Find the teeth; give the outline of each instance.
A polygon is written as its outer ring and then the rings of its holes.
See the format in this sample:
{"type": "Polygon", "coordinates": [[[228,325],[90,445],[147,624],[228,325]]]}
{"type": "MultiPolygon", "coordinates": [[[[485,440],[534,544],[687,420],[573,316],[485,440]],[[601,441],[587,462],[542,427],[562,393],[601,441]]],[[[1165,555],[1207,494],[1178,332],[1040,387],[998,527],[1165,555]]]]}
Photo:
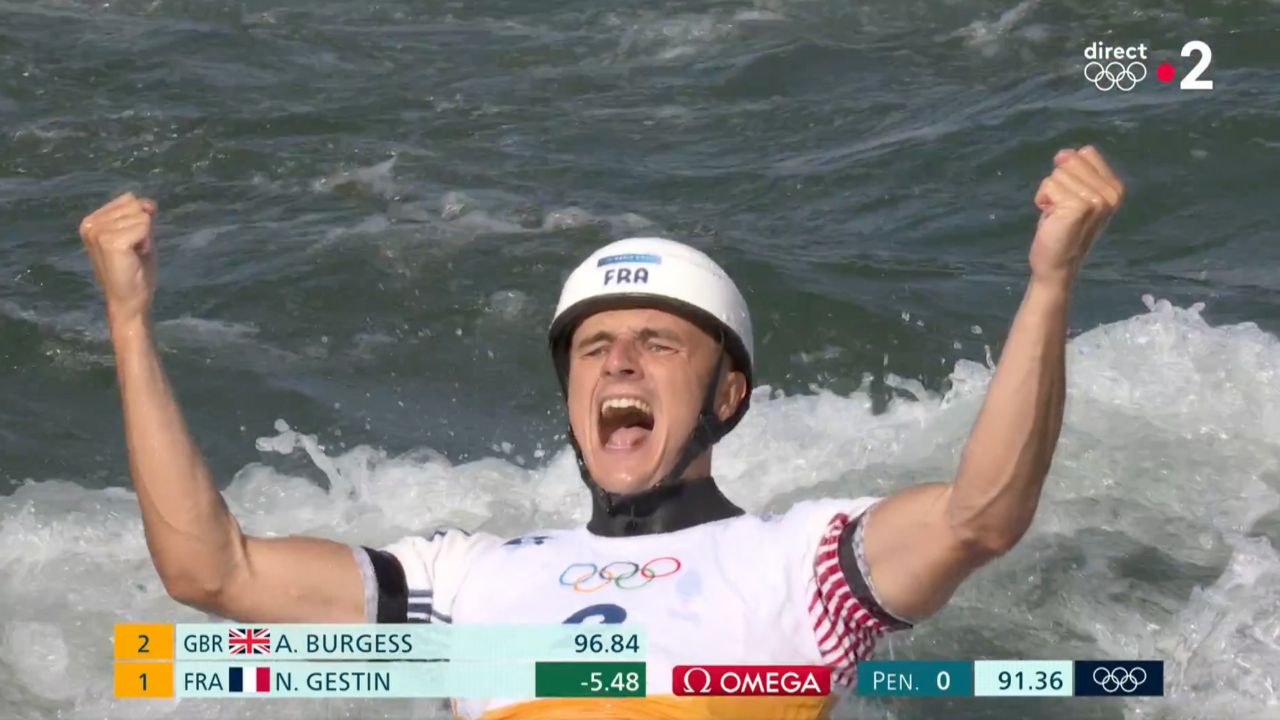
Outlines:
{"type": "Polygon", "coordinates": [[[647,415],[652,416],[652,411],[649,405],[642,400],[635,398],[610,398],[603,401],[601,407],[602,414],[607,413],[612,410],[618,410],[632,408],[637,409],[647,415]]]}

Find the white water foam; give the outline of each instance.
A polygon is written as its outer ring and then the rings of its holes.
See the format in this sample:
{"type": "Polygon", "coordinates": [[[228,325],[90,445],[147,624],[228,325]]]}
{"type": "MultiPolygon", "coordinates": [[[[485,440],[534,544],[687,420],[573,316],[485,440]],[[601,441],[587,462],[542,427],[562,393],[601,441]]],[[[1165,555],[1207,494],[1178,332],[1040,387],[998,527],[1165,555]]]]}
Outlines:
{"type": "MultiPolygon", "coordinates": [[[[1280,538],[1273,520],[1280,505],[1280,341],[1250,324],[1213,328],[1193,309],[1148,300],[1149,312],[1083,334],[1070,343],[1068,412],[1060,448],[1035,524],[1014,552],[976,574],[938,617],[882,645],[880,657],[1140,657],[1165,659],[1167,698],[1111,702],[1128,717],[1275,718],[1280,706],[1280,538]]],[[[207,617],[168,600],[149,562],[133,493],[124,489],[86,490],[68,481],[26,483],[0,505],[0,716],[23,718],[448,717],[436,701],[116,701],[111,698],[111,623],[124,621],[201,622],[207,617]]],[[[244,467],[225,494],[246,531],[262,535],[309,534],[372,545],[447,524],[505,534],[584,522],[588,506],[569,453],[562,450],[534,470],[495,456],[459,466],[429,449],[397,457],[367,446],[332,454],[316,439],[281,423],[256,449],[306,455],[329,480],[329,490],[258,463],[244,467]]],[[[884,493],[911,483],[948,479],[991,375],[989,366],[965,361],[954,367],[952,389],[941,397],[912,381],[893,382],[917,400],[897,400],[875,415],[867,393],[784,396],[763,387],[746,419],[717,452],[716,471],[730,497],[752,511],[776,509],[804,497],[884,493]]],[[[858,718],[910,715],[903,708],[860,703],[858,718]]]]}

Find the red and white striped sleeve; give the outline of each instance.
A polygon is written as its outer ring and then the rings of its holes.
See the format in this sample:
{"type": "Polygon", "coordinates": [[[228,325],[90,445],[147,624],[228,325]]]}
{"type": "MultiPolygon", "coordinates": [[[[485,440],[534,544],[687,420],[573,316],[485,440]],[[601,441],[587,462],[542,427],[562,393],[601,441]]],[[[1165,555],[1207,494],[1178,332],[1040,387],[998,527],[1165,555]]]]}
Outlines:
{"type": "Polygon", "coordinates": [[[892,615],[876,600],[862,549],[862,529],[867,510],[855,514],[840,511],[830,517],[818,543],[813,569],[814,582],[808,608],[819,650],[825,663],[831,667],[833,683],[845,686],[853,685],[857,662],[870,658],[879,639],[888,632],[910,628],[910,624],[892,615]]]}

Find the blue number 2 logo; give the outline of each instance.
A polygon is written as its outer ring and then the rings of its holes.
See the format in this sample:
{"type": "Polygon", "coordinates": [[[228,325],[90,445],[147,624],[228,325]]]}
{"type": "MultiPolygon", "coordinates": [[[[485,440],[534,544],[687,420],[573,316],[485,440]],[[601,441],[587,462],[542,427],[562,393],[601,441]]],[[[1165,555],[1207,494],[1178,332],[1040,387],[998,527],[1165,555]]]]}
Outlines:
{"type": "Polygon", "coordinates": [[[584,608],[576,612],[564,620],[562,624],[588,624],[586,620],[594,618],[601,618],[589,624],[620,624],[624,622],[627,616],[626,609],[614,604],[596,604],[584,608]]]}

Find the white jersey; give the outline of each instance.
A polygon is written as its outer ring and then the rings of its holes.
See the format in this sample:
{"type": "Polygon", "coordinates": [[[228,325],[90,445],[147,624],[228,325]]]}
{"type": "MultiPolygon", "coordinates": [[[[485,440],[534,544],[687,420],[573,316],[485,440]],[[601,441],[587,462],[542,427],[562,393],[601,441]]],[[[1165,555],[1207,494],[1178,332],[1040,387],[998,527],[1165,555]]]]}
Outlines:
{"type": "MultiPolygon", "coordinates": [[[[407,621],[495,624],[640,623],[646,630],[647,695],[670,695],[673,666],[684,664],[823,664],[831,666],[835,683],[851,683],[855,661],[868,657],[876,640],[889,626],[882,611],[851,590],[839,566],[837,547],[842,531],[875,503],[876,499],[802,501],[784,514],[766,518],[744,515],[671,532],[625,537],[591,535],[585,528],[538,532],[506,541],[491,535],[443,529],[430,538],[407,537],[381,549],[399,562],[407,589],[407,621]]],[[[461,717],[532,717],[538,714],[494,713],[496,709],[529,700],[457,700],[454,711],[461,717]]],[[[378,584],[367,554],[359,552],[365,572],[369,622],[380,619],[376,603],[378,584]]]]}

